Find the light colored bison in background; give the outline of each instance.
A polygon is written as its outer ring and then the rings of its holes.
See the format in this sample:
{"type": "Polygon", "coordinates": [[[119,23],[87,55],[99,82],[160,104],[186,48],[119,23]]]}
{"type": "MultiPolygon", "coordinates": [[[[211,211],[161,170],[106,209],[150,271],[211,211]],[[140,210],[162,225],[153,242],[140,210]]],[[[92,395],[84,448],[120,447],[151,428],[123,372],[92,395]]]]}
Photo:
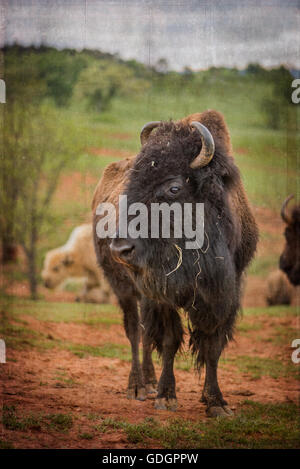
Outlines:
{"type": "Polygon", "coordinates": [[[102,272],[97,263],[93,244],[92,229],[92,224],[84,224],[75,228],[72,232],[66,244],[55,249],[49,251],[46,256],[42,273],[42,278],[46,287],[54,289],[67,279],[72,278],[85,278],[84,288],[76,300],[83,302],[104,303],[114,302],[114,296],[102,272]]]}

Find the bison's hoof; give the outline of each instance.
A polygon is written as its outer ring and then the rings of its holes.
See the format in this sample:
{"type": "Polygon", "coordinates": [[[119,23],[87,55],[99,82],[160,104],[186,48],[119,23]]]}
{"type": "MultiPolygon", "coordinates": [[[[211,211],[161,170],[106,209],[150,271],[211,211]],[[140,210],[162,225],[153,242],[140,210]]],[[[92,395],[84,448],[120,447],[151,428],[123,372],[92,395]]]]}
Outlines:
{"type": "Polygon", "coordinates": [[[226,405],[222,406],[213,406],[209,407],[206,411],[208,417],[226,417],[233,416],[234,414],[234,412],[226,405]]]}
{"type": "Polygon", "coordinates": [[[177,407],[177,399],[175,398],[169,398],[171,399],[163,398],[157,398],[155,401],[155,409],[159,410],[163,410],[176,411],[177,407]]]}
{"type": "Polygon", "coordinates": [[[154,385],[150,383],[148,384],[146,384],[146,390],[147,394],[157,394],[157,389],[156,385],[154,385]]]}
{"type": "Polygon", "coordinates": [[[144,387],[140,388],[137,388],[136,386],[132,388],[128,388],[127,393],[127,398],[130,399],[134,399],[142,401],[145,401],[147,397],[146,390],[144,387]]]}

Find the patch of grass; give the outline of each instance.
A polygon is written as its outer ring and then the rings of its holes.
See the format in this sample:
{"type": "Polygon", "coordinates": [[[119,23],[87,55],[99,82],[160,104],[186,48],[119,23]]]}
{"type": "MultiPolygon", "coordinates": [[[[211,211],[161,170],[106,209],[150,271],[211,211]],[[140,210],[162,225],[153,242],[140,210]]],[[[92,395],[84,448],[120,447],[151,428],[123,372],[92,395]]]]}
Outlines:
{"type": "Polygon", "coordinates": [[[10,406],[4,405],[3,408],[2,422],[5,428],[9,430],[14,430],[25,431],[29,429],[36,430],[41,430],[42,426],[41,417],[31,414],[23,418],[19,418],[16,413],[15,406],[10,406]]]}
{"type": "Polygon", "coordinates": [[[97,415],[99,414],[90,413],[86,415],[86,418],[91,421],[96,421],[102,418],[100,417],[102,416],[97,415]]]}
{"type": "Polygon", "coordinates": [[[129,346],[110,343],[107,343],[101,346],[94,346],[81,344],[69,343],[64,346],[65,348],[73,353],[79,357],[82,358],[87,355],[95,356],[96,357],[117,358],[121,360],[130,361],[131,357],[130,347],[129,346]]]}
{"type": "Polygon", "coordinates": [[[297,307],[295,306],[291,306],[283,305],[281,306],[275,306],[257,307],[245,308],[242,312],[242,316],[257,316],[278,317],[297,317],[298,315],[297,307]]]}
{"type": "Polygon", "coordinates": [[[0,439],[0,450],[9,449],[14,449],[14,445],[10,442],[5,441],[0,439]]]}
{"type": "Polygon", "coordinates": [[[115,430],[117,429],[121,429],[124,427],[125,423],[112,418],[107,418],[105,419],[101,419],[101,422],[93,427],[95,431],[97,431],[101,433],[105,433],[113,429],[115,430]]]}
{"type": "Polygon", "coordinates": [[[94,435],[93,434],[84,432],[85,433],[82,433],[78,434],[78,437],[82,439],[88,440],[92,440],[94,437],[94,435]]]}
{"type": "Polygon", "coordinates": [[[73,424],[73,420],[71,414],[60,414],[62,413],[45,415],[40,414],[36,415],[32,413],[26,416],[18,417],[15,406],[10,406],[4,405],[3,407],[2,422],[4,427],[9,430],[18,431],[22,431],[33,430],[40,431],[44,429],[48,431],[50,429],[65,433],[71,428],[73,424]]]}
{"type": "Polygon", "coordinates": [[[56,380],[55,386],[58,387],[68,387],[72,388],[76,385],[75,381],[71,378],[66,377],[68,376],[62,375],[61,375],[58,371],[56,376],[54,376],[54,380],[56,380]]]}
{"type": "Polygon", "coordinates": [[[233,139],[233,149],[241,147],[247,151],[242,154],[237,154],[237,163],[240,169],[244,181],[245,187],[252,203],[277,210],[280,210],[280,201],[284,200],[286,193],[286,188],[289,187],[291,192],[297,192],[297,177],[296,162],[291,161],[287,152],[286,143],[287,135],[285,131],[275,131],[263,129],[254,129],[249,127],[248,129],[233,129],[232,135],[233,139]],[[287,172],[287,169],[293,170],[293,166],[296,170],[287,172]],[[268,184],[264,184],[267,179],[268,184]]]}
{"type": "Polygon", "coordinates": [[[276,345],[286,345],[290,346],[293,340],[299,336],[299,329],[298,329],[288,326],[278,325],[280,326],[275,326],[272,330],[270,341],[276,345]]]}
{"type": "Polygon", "coordinates": [[[251,323],[247,321],[244,320],[239,323],[238,324],[236,328],[238,332],[242,333],[247,334],[248,332],[257,331],[261,330],[262,326],[262,322],[258,321],[254,323],[251,323]]]}
{"type": "Polygon", "coordinates": [[[54,347],[53,341],[47,339],[47,337],[43,334],[27,327],[22,327],[12,324],[5,320],[0,327],[0,334],[5,340],[7,347],[14,349],[21,350],[25,348],[37,347],[41,349],[48,349],[54,347]]]}
{"type": "Polygon", "coordinates": [[[28,345],[33,345],[39,335],[33,330],[11,324],[6,321],[0,327],[0,335],[5,338],[6,346],[17,349],[18,348],[22,348],[28,345]]]}
{"type": "Polygon", "coordinates": [[[49,423],[49,427],[53,429],[64,433],[68,431],[73,425],[73,420],[72,415],[68,414],[56,413],[58,414],[50,414],[45,417],[48,421],[49,423]]]}
{"type": "Polygon", "coordinates": [[[23,422],[19,420],[15,412],[15,408],[14,406],[10,406],[4,405],[3,407],[2,422],[4,427],[9,430],[21,430],[21,431],[25,429],[25,426],[23,422]]]}
{"type": "Polygon", "coordinates": [[[121,314],[118,308],[109,304],[103,304],[99,305],[95,304],[79,303],[58,303],[42,301],[35,301],[24,299],[15,298],[10,307],[14,316],[27,315],[39,320],[42,321],[70,323],[71,322],[92,325],[103,324],[107,325],[116,324],[122,324],[122,319],[121,314]]]}
{"type": "Polygon", "coordinates": [[[291,403],[275,404],[261,404],[251,401],[245,401],[239,414],[232,418],[220,418],[196,422],[177,418],[161,422],[153,418],[148,418],[138,423],[133,423],[112,419],[105,419],[99,427],[94,427],[96,431],[104,432],[122,429],[126,435],[129,443],[137,447],[162,447],[168,449],[235,448],[300,448],[298,409],[296,405],[291,403]]]}
{"type": "Polygon", "coordinates": [[[57,381],[56,384],[56,386],[65,387],[74,387],[76,384],[74,379],[70,377],[68,377],[67,371],[62,368],[58,368],[56,371],[56,372],[53,379],[57,381]]]}
{"type": "Polygon", "coordinates": [[[291,363],[284,363],[278,359],[274,359],[265,357],[261,357],[245,356],[246,355],[233,358],[228,358],[227,361],[235,364],[240,372],[250,374],[253,380],[259,379],[263,376],[269,376],[273,378],[277,379],[281,377],[288,377],[292,376],[296,379],[299,379],[299,371],[295,365],[291,363]]]}

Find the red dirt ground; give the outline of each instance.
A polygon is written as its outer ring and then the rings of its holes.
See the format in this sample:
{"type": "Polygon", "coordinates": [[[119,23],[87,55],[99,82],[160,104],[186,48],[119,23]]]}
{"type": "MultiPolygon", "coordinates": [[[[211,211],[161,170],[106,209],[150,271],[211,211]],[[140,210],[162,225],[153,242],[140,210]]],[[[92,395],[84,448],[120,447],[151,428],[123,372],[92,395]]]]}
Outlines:
{"type": "MultiPolygon", "coordinates": [[[[38,352],[33,349],[26,349],[22,351],[10,350],[8,354],[9,361],[3,368],[3,402],[7,405],[15,405],[22,416],[55,413],[72,414],[74,424],[67,434],[62,433],[30,430],[25,432],[2,429],[2,434],[6,441],[12,442],[16,448],[125,448],[130,446],[122,430],[95,435],[90,442],[79,437],[84,432],[93,434],[93,423],[87,417],[90,413],[102,418],[108,417],[125,420],[134,423],[141,421],[146,417],[154,417],[162,422],[175,414],[165,411],[156,411],[153,407],[153,399],[149,399],[145,402],[128,401],[125,396],[125,390],[130,369],[130,363],[117,359],[92,357],[80,358],[67,351],[53,350],[38,352]],[[62,370],[73,382],[72,386],[64,385],[55,376],[62,370]]],[[[254,381],[250,374],[237,372],[232,364],[226,362],[220,365],[219,379],[225,396],[234,410],[238,411],[241,404],[246,398],[260,402],[297,402],[299,394],[298,382],[292,378],[275,379],[267,376],[254,381]]],[[[102,330],[83,325],[44,323],[25,317],[31,328],[50,334],[53,338],[94,345],[110,342],[126,345],[123,328],[117,325],[102,330]]],[[[193,371],[176,370],[178,406],[176,416],[192,420],[206,419],[204,405],[199,402],[200,393],[199,380],[193,371]]],[[[225,358],[246,355],[264,357],[280,357],[282,361],[287,363],[290,359],[291,349],[287,346],[283,348],[264,341],[256,341],[257,331],[246,335],[240,333],[226,351],[225,358]]],[[[275,323],[279,324],[282,319],[265,319],[262,336],[268,337],[275,323]]],[[[288,321],[291,326],[295,323],[295,318],[288,321]]]]}

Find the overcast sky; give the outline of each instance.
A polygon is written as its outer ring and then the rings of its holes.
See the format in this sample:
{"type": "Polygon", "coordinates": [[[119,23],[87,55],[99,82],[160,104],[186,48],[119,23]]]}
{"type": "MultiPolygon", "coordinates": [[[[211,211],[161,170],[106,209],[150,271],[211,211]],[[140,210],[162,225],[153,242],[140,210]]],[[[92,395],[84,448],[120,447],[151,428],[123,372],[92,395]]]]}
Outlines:
{"type": "Polygon", "coordinates": [[[162,57],[167,59],[170,68],[178,70],[188,66],[196,70],[214,66],[235,66],[242,68],[250,62],[258,62],[267,67],[282,64],[292,67],[300,68],[300,0],[168,0],[11,0],[0,0],[0,44],[17,42],[24,45],[50,45],[60,48],[69,47],[79,49],[86,47],[119,54],[125,59],[134,58],[147,64],[153,65],[162,57]]]}

